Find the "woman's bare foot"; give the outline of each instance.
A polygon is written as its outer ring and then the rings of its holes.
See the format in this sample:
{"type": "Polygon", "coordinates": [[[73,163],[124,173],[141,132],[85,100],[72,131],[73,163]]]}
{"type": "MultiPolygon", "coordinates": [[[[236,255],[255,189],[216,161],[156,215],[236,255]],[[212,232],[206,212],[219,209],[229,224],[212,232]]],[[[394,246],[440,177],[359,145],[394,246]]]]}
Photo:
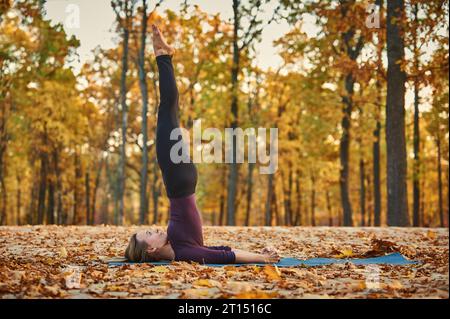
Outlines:
{"type": "Polygon", "coordinates": [[[152,24],[152,35],[154,51],[156,56],[164,55],[168,55],[172,56],[173,55],[175,51],[172,47],[168,45],[164,38],[159,29],[156,25],[152,24]]]}

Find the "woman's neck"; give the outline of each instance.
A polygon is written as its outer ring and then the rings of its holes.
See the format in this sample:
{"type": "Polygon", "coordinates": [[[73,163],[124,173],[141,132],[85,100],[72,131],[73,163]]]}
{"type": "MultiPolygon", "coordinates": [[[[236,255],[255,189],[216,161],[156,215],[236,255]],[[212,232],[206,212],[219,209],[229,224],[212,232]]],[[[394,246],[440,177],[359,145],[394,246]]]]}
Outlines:
{"type": "Polygon", "coordinates": [[[168,241],[158,252],[157,258],[161,260],[174,260],[175,258],[175,254],[173,249],[169,241],[168,241]]]}

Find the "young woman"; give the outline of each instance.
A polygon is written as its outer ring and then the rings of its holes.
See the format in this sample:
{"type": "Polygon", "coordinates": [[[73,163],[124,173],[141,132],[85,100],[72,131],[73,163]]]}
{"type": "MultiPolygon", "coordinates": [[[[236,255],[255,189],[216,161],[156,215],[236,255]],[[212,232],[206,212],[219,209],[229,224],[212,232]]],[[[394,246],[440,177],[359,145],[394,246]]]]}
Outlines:
{"type": "Polygon", "coordinates": [[[204,246],[203,241],[201,218],[196,205],[195,194],[197,179],[197,171],[195,165],[190,161],[186,163],[172,163],[170,156],[171,147],[179,141],[170,139],[170,134],[174,129],[179,128],[178,107],[178,93],[172,61],[174,49],[168,45],[157,26],[152,25],[153,45],[159,72],[160,103],[158,113],[156,136],[156,148],[157,158],[162,174],[165,186],[170,203],[170,217],[167,232],[156,230],[141,231],[132,235],[128,246],[125,252],[125,257],[131,261],[138,262],[164,260],[187,261],[192,261],[200,263],[215,263],[220,264],[243,263],[277,263],[280,258],[275,250],[271,248],[264,248],[260,254],[231,248],[227,246],[204,246]]]}

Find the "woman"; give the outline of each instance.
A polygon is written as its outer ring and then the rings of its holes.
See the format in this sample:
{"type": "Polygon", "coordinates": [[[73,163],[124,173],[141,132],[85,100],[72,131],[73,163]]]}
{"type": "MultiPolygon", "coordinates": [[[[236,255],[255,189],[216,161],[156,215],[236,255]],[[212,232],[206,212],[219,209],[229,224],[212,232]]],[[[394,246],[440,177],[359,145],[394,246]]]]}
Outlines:
{"type": "Polygon", "coordinates": [[[215,263],[220,264],[243,263],[273,263],[278,262],[280,258],[275,250],[270,248],[263,249],[261,254],[253,253],[231,248],[227,246],[208,247],[203,245],[202,225],[195,199],[195,191],[197,180],[197,171],[195,166],[191,161],[184,163],[172,163],[170,156],[171,147],[179,141],[170,139],[170,134],[173,129],[179,128],[178,109],[178,90],[176,84],[172,60],[174,49],[167,44],[158,27],[152,25],[153,44],[159,72],[160,92],[160,103],[158,113],[156,136],[156,145],[157,159],[162,173],[163,179],[170,202],[170,217],[167,232],[155,231],[141,231],[132,235],[124,256],[131,261],[138,262],[164,260],[187,261],[192,261],[200,263],[215,263]]]}

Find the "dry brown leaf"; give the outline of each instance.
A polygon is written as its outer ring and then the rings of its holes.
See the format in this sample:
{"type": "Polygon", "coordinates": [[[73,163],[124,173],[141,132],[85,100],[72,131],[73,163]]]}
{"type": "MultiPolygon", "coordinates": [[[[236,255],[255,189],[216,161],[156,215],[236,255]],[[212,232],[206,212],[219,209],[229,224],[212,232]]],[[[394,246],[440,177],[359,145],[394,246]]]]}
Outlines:
{"type": "Polygon", "coordinates": [[[248,292],[252,290],[252,286],[249,284],[245,282],[241,282],[231,281],[226,284],[227,291],[228,290],[234,293],[248,292]]]}
{"type": "Polygon", "coordinates": [[[60,247],[59,254],[60,257],[63,258],[67,258],[68,254],[66,248],[64,247],[60,247]]]}
{"type": "Polygon", "coordinates": [[[216,293],[219,290],[215,289],[199,288],[201,289],[186,289],[182,291],[183,297],[186,298],[207,298],[216,293]]]}
{"type": "Polygon", "coordinates": [[[163,266],[156,266],[152,268],[151,267],[151,271],[159,273],[165,273],[169,271],[169,269],[167,267],[163,266]]]}
{"type": "Polygon", "coordinates": [[[278,292],[274,291],[264,291],[257,289],[252,291],[239,293],[234,295],[235,298],[242,299],[262,299],[275,298],[279,296],[278,292]]]}
{"type": "Polygon", "coordinates": [[[436,239],[436,232],[429,230],[428,230],[426,235],[429,239],[433,240],[436,239]]]}
{"type": "Polygon", "coordinates": [[[275,264],[274,266],[270,265],[265,265],[264,268],[264,272],[269,280],[281,280],[281,273],[277,266],[275,264]]]}
{"type": "Polygon", "coordinates": [[[204,287],[209,287],[209,288],[213,287],[217,285],[218,284],[207,279],[200,279],[193,282],[193,285],[204,287]]]}
{"type": "Polygon", "coordinates": [[[404,288],[402,283],[398,280],[394,280],[392,281],[386,285],[387,287],[387,289],[398,290],[398,289],[402,289],[404,288]]]}
{"type": "Polygon", "coordinates": [[[81,288],[81,280],[82,276],[81,272],[75,271],[74,271],[67,273],[64,277],[65,281],[65,285],[67,289],[77,289],[81,288]]]}
{"type": "Polygon", "coordinates": [[[184,262],[174,262],[167,266],[147,264],[140,264],[109,268],[104,259],[108,256],[121,256],[128,242],[130,234],[140,230],[138,226],[120,227],[49,226],[0,226],[0,242],[2,261],[0,265],[0,298],[211,298],[261,297],[286,298],[355,298],[449,298],[445,285],[448,281],[448,229],[432,228],[429,239],[426,230],[410,228],[375,228],[370,230],[351,228],[273,227],[269,229],[256,227],[246,228],[204,227],[204,235],[210,246],[217,246],[237,241],[243,250],[254,251],[270,244],[283,251],[286,256],[303,259],[320,256],[329,257],[351,249],[353,257],[368,257],[365,252],[370,251],[376,256],[398,251],[411,259],[421,261],[418,265],[407,266],[376,265],[380,280],[365,280],[368,273],[366,267],[350,264],[339,264],[315,267],[296,267],[273,269],[267,274],[263,266],[241,266],[212,267],[184,262]],[[73,265],[81,275],[81,280],[75,280],[76,285],[66,284],[66,277],[75,276],[69,265],[73,265]],[[69,253],[62,259],[60,252],[62,246],[69,253]],[[332,250],[339,242],[339,249],[332,250]]]}

